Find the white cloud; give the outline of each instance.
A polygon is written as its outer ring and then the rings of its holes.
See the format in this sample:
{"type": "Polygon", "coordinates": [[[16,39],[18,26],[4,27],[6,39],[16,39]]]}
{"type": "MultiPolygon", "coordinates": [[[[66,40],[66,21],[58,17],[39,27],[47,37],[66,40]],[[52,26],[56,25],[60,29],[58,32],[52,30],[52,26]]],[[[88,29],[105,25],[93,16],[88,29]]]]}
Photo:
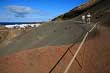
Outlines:
{"type": "Polygon", "coordinates": [[[30,8],[32,7],[24,6],[20,6],[14,5],[10,5],[5,8],[7,8],[9,12],[14,13],[16,17],[24,17],[28,14],[30,14],[34,12],[34,9],[30,8]]]}

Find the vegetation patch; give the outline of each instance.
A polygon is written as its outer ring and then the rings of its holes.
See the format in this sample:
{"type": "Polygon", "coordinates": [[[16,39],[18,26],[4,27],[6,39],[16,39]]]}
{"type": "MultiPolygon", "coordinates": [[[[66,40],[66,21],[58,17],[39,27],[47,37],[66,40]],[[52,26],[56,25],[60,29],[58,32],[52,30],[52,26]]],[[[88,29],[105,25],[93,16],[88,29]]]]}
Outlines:
{"type": "Polygon", "coordinates": [[[0,43],[6,39],[8,35],[9,32],[7,28],[0,26],[0,43]]]}

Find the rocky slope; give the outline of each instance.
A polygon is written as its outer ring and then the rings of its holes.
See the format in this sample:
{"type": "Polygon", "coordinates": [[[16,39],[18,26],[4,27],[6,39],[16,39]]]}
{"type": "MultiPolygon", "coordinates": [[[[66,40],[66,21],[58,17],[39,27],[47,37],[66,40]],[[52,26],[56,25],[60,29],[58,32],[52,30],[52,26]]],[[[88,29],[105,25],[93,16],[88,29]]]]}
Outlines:
{"type": "MultiPolygon", "coordinates": [[[[0,58],[0,72],[3,73],[9,73],[7,72],[14,73],[49,73],[49,72],[51,69],[56,63],[66,50],[70,45],[64,45],[60,46],[51,46],[40,48],[36,48],[19,52],[15,54],[9,56],[1,57],[0,58]]],[[[109,43],[110,39],[110,32],[109,34],[110,28],[100,27],[97,28],[100,29],[100,34],[97,36],[91,39],[86,41],[86,43],[84,44],[77,57],[76,57],[79,62],[81,66],[81,67],[79,66],[77,61],[75,60],[70,68],[68,73],[74,73],[72,72],[79,73],[91,73],[89,72],[96,73],[109,73],[110,71],[110,47],[109,43]]],[[[74,54],[77,49],[79,44],[76,44],[75,46],[71,48],[72,53],[72,54],[69,51],[63,58],[57,66],[52,72],[53,73],[63,73],[68,64],[72,57],[72,55],[73,54],[74,54]]]]}
{"type": "Polygon", "coordinates": [[[83,14],[83,13],[88,11],[88,10],[92,11],[89,9],[93,7],[98,4],[99,4],[105,0],[89,0],[88,2],[77,7],[64,14],[61,15],[53,19],[52,21],[65,20],[71,19],[76,17],[79,16],[81,15],[79,14],[83,14]]]}
{"type": "Polygon", "coordinates": [[[0,49],[0,55],[7,55],[5,54],[9,55],[8,54],[16,53],[16,52],[28,49],[41,47],[52,46],[63,45],[67,45],[75,42],[76,39],[79,39],[80,36],[84,36],[82,35],[86,33],[89,28],[88,26],[82,26],[81,23],[73,21],[74,20],[66,20],[68,21],[60,22],[51,22],[44,24],[39,27],[24,34],[20,36],[15,38],[12,40],[9,41],[11,42],[7,45],[2,47],[2,49],[0,49]]]}

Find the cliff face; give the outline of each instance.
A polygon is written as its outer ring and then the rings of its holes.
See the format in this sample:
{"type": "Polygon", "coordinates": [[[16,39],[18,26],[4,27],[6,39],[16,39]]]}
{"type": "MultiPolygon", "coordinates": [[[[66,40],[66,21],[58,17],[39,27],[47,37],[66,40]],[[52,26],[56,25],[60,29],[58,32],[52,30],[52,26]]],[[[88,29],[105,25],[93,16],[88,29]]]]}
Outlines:
{"type": "Polygon", "coordinates": [[[52,21],[61,20],[66,20],[74,18],[74,17],[78,16],[88,10],[92,7],[100,3],[101,2],[105,1],[103,0],[91,0],[86,3],[81,5],[80,6],[73,9],[68,12],[57,17],[52,20],[52,21]]]}

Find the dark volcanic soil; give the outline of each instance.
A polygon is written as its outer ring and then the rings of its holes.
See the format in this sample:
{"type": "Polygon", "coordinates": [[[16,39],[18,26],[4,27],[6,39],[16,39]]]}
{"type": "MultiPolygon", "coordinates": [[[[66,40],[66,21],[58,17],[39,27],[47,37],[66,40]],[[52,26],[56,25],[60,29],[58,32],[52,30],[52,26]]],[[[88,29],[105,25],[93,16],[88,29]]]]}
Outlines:
{"type": "MultiPolygon", "coordinates": [[[[22,52],[17,53],[9,56],[3,57],[0,58],[0,72],[3,73],[36,73],[48,73],[51,68],[52,68],[65,51],[69,45],[64,45],[66,46],[53,46],[41,48],[32,49],[30,50],[26,50],[22,52]]],[[[110,71],[110,43],[109,45],[110,39],[110,32],[109,34],[110,28],[104,28],[100,27],[100,32],[99,36],[97,36],[91,39],[88,39],[85,44],[84,44],[82,49],[80,51],[77,57],[77,59],[81,65],[83,67],[81,68],[75,60],[74,62],[68,73],[74,73],[72,72],[79,73],[109,73],[110,71]]],[[[61,61],[52,73],[63,73],[64,70],[72,57],[71,53],[69,51],[67,54],[61,61]]],[[[78,46],[78,44],[71,48],[72,53],[73,51],[73,55],[76,50],[78,46]]]]}

